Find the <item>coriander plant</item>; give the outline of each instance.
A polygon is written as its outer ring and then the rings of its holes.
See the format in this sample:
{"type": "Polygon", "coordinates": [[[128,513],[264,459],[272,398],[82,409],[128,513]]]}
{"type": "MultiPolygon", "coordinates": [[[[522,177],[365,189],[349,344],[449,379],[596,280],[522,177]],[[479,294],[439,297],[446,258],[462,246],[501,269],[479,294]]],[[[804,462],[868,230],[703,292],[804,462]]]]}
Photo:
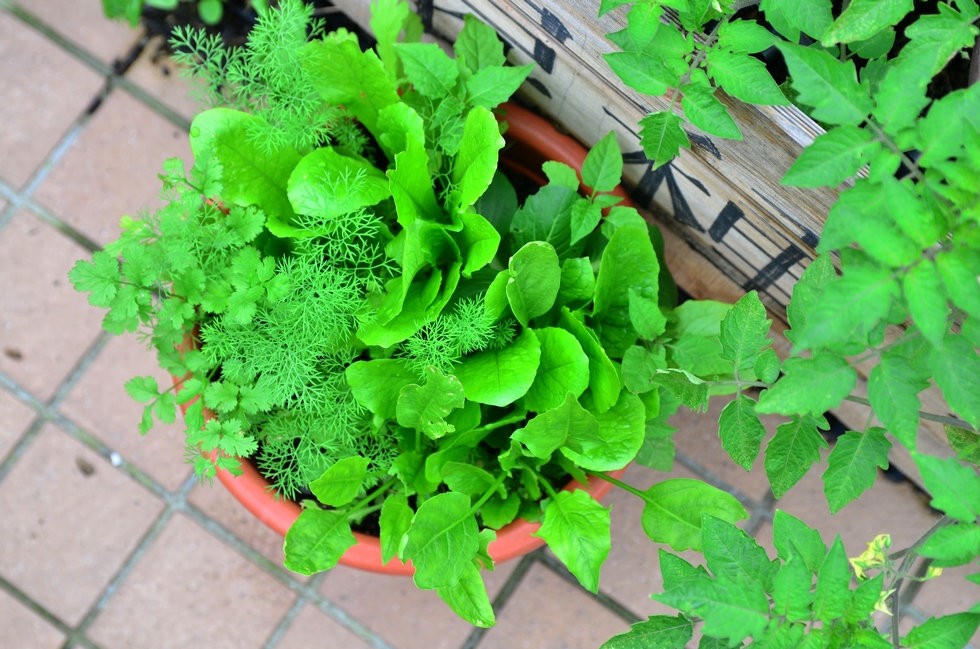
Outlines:
{"type": "MultiPolygon", "coordinates": [[[[757,415],[770,412],[791,416],[765,448],[765,470],[776,498],[783,496],[821,457],[825,412],[847,399],[869,406],[868,424],[837,439],[822,480],[830,511],[834,514],[874,484],[878,467],[886,468],[893,442],[908,448],[942,518],[911,547],[894,553],[885,534],[850,562],[838,536],[828,550],[819,533],[782,511],[775,514],[774,533],[778,557],[772,561],[751,538],[712,512],[696,512],[685,529],[643,524],[653,541],[703,551],[707,571],[661,550],[664,591],[652,597],[682,612],[677,617],[655,616],[606,643],[605,647],[681,647],[692,638],[692,622],[703,621],[701,647],[751,642],[782,647],[963,647],[980,625],[980,607],[930,620],[901,637],[898,626],[900,588],[907,580],[937,577],[943,567],[973,564],[980,555],[980,479],[977,475],[980,414],[980,283],[980,179],[980,84],[934,99],[926,95],[930,80],[977,39],[980,8],[974,0],[938,3],[938,13],[921,15],[903,31],[908,42],[895,53],[896,26],[913,8],[912,0],[852,0],[835,16],[830,0],[763,0],[760,9],[773,29],[733,18],[736,10],[754,3],[707,0],[655,0],[630,6],[625,29],[608,36],[623,51],[606,54],[606,61],[628,86],[648,95],[671,93],[670,109],[645,116],[640,134],[647,157],[664,165],[689,145],[684,122],[715,136],[740,139],[739,128],[714,93],[719,87],[736,99],[765,106],[790,103],[755,54],[774,45],[785,59],[795,100],[828,130],[803,151],[781,182],[797,187],[845,186],[828,216],[815,259],[794,288],[788,311],[792,357],[780,360],[769,347],[767,313],[753,291],[733,306],[691,301],[666,314],[668,323],[626,351],[622,368],[626,390],[668,393],[692,409],[704,409],[709,393],[736,392],[719,419],[720,442],[736,463],[749,470],[766,435],[757,415]],[[945,423],[952,458],[919,453],[916,434],[922,418],[945,423]],[[933,385],[941,389],[949,409],[940,413],[920,412],[919,392],[933,385]],[[866,398],[855,394],[858,364],[872,363],[866,398]],[[888,634],[878,634],[871,616],[877,610],[893,616],[888,634]],[[858,72],[855,55],[867,60],[858,72]],[[922,556],[923,570],[911,571],[922,556]]],[[[599,15],[629,2],[603,0],[599,15]]],[[[658,500],[623,484],[654,507],[658,500]]],[[[645,445],[660,437],[648,426],[645,445]]]]}

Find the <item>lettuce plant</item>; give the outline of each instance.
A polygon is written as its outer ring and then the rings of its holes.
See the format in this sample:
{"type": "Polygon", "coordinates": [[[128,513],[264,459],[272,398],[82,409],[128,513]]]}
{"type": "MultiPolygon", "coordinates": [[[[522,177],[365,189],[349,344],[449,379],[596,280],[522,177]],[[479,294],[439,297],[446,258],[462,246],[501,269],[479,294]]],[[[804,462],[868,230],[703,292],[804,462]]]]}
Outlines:
{"type": "MultiPolygon", "coordinates": [[[[980,607],[929,620],[900,638],[898,623],[900,587],[909,580],[936,577],[941,567],[974,564],[980,553],[980,480],[976,473],[980,418],[980,283],[980,229],[980,84],[934,99],[926,94],[930,80],[977,39],[980,8],[974,0],[937,3],[938,13],[921,15],[904,29],[905,45],[893,56],[896,27],[913,8],[912,0],[852,0],[835,16],[830,0],[763,0],[759,7],[774,30],[733,18],[737,9],[755,3],[707,0],[657,0],[631,4],[625,29],[608,36],[622,50],[605,55],[609,65],[628,86],[651,96],[670,92],[670,107],[640,120],[643,149],[656,164],[666,164],[689,144],[684,123],[719,137],[741,139],[739,128],[715,94],[718,88],[746,103],[777,105],[790,103],[754,54],[775,45],[785,58],[795,99],[829,130],[805,149],[781,181],[796,187],[836,186],[848,181],[827,217],[816,257],[794,288],[788,311],[792,357],[780,360],[768,346],[766,311],[753,292],[732,307],[693,302],[680,306],[665,330],[624,354],[623,375],[628,391],[666,389],[690,408],[703,408],[710,393],[725,389],[738,394],[719,417],[720,442],[734,461],[748,470],[760,453],[765,433],[757,415],[774,412],[792,417],[766,445],[764,467],[776,498],[783,496],[820,458],[824,412],[848,400],[869,406],[867,425],[837,439],[822,480],[830,511],[834,514],[873,485],[895,442],[909,449],[942,519],[909,548],[891,553],[887,536],[878,537],[850,566],[839,536],[828,549],[818,532],[780,511],[774,521],[775,561],[735,526],[706,514],[691,525],[684,539],[644,525],[652,540],[702,550],[707,570],[664,552],[660,558],[665,590],[654,598],[681,611],[678,617],[656,616],[609,641],[605,647],[682,647],[692,636],[692,621],[704,621],[702,647],[747,642],[784,647],[917,646],[958,648],[966,645],[980,623],[980,607]],[[943,458],[923,453],[916,440],[921,418],[945,423],[950,448],[943,458]],[[941,389],[947,405],[940,413],[922,412],[918,393],[933,384],[941,389]],[[877,610],[894,615],[889,634],[878,634],[870,616],[877,610]],[[871,364],[866,398],[854,393],[860,364],[871,364]],[[912,574],[913,563],[922,556],[923,568],[912,574]],[[868,60],[858,72],[855,55],[868,60]]],[[[630,2],[603,0],[600,14],[630,2]]]]}

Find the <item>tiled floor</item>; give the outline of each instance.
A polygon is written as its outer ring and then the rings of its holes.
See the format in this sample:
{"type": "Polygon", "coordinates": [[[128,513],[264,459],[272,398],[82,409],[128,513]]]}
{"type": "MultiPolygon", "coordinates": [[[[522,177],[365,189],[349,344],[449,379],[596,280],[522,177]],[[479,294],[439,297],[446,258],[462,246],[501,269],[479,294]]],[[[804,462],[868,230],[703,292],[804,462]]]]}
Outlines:
{"type": "MultiPolygon", "coordinates": [[[[161,373],[136,340],[100,334],[101,314],[71,289],[65,275],[75,260],[116,236],[119,216],[157,205],[155,174],[166,156],[190,157],[185,134],[194,109],[171,65],[138,31],[102,19],[99,0],[0,0],[0,649],[217,647],[242,648],[571,648],[592,649],[642,616],[670,612],[648,598],[660,585],[657,548],[646,539],[639,525],[640,502],[622,491],[610,494],[614,542],[597,597],[581,590],[548,552],[540,552],[502,566],[487,579],[500,623],[489,631],[474,629],[453,616],[433,593],[419,592],[407,581],[340,568],[308,580],[281,568],[281,539],[250,516],[220,487],[197,486],[184,462],[180,426],[159,426],[143,440],[136,431],[140,411],[120,387],[129,376],[161,373]]],[[[899,544],[916,537],[934,518],[910,485],[882,478],[870,495],[830,518],[816,474],[811,474],[777,505],[827,530],[840,531],[853,555],[875,534],[889,531],[899,544]]],[[[771,550],[771,518],[775,504],[761,470],[747,475],[721,451],[711,418],[678,414],[678,456],[673,476],[703,478],[737,495],[753,514],[744,527],[771,550]]],[[[907,613],[916,620],[969,607],[980,595],[980,590],[961,580],[952,591],[928,583],[907,613]]],[[[667,476],[633,465],[626,480],[643,488],[667,476]]]]}

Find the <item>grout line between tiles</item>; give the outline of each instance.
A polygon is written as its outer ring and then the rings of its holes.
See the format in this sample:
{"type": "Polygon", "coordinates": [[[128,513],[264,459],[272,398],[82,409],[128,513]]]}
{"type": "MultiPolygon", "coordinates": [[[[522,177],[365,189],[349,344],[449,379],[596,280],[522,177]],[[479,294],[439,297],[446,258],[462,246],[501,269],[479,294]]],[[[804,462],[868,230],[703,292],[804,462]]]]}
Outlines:
{"type": "Polygon", "coordinates": [[[634,624],[644,619],[610,596],[600,590],[595,594],[582,587],[577,578],[569,571],[561,561],[539,549],[534,554],[535,559],[581,592],[586,594],[611,612],[630,624],[634,624]]]}
{"type": "Polygon", "coordinates": [[[66,637],[65,646],[73,647],[75,643],[80,643],[91,649],[99,649],[96,645],[85,637],[79,635],[67,624],[14,585],[0,575],[0,588],[6,592],[23,605],[42,618],[66,637]]]}
{"type": "MultiPolygon", "coordinates": [[[[495,617],[499,617],[505,608],[507,603],[522,582],[524,577],[535,560],[533,554],[528,554],[523,556],[517,566],[511,574],[491,604],[495,617]]],[[[479,627],[475,627],[460,649],[476,649],[489,629],[479,627]]]]}
{"type": "Polygon", "coordinates": [[[59,408],[63,401],[102,351],[113,336],[110,332],[101,329],[99,333],[64,379],[52,398],[45,404],[52,409],[59,408]]]}
{"type": "MultiPolygon", "coordinates": [[[[263,649],[275,649],[292,626],[298,616],[310,601],[304,594],[298,594],[297,598],[289,609],[279,622],[263,646],[263,649]]],[[[312,578],[309,583],[315,589],[321,584],[326,573],[319,573],[312,578]]]]}

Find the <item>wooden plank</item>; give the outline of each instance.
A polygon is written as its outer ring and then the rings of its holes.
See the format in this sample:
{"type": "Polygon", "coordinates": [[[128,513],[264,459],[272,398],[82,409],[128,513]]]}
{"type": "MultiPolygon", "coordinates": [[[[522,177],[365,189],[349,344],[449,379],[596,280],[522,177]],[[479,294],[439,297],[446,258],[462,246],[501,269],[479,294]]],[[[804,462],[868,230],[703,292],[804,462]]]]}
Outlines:
{"type": "MultiPolygon", "coordinates": [[[[413,7],[421,14],[429,32],[447,46],[463,27],[462,17],[469,12],[494,27],[510,48],[508,58],[513,64],[537,64],[520,95],[589,147],[612,129],[625,155],[624,174],[636,202],[646,209],[643,214],[662,228],[667,245],[667,263],[680,285],[695,298],[735,302],[749,290],[757,290],[774,321],[775,351],[785,359],[793,346],[784,336],[786,311],[793,285],[813,258],[820,231],[838,192],[784,187],[777,182],[800,153],[823,130],[795,107],[753,107],[719,94],[744,135],[741,142],[717,138],[688,127],[692,146],[671,163],[654,170],[642,152],[636,125],[649,111],[670,108],[669,99],[641,95],[624,86],[606,65],[601,55],[615,50],[604,34],[626,27],[623,9],[597,19],[595,2],[576,0],[426,0],[413,7]]],[[[943,457],[951,454],[941,425],[923,420],[919,433],[919,451],[943,457]]],[[[835,413],[849,429],[863,430],[868,418],[868,407],[846,401],[835,413]]],[[[349,16],[369,31],[369,0],[333,0],[349,16]]],[[[889,459],[920,486],[921,477],[907,450],[897,443],[889,459]]],[[[946,414],[942,393],[934,386],[920,395],[924,411],[946,414]]],[[[868,367],[860,367],[857,394],[866,396],[868,367]]]]}

